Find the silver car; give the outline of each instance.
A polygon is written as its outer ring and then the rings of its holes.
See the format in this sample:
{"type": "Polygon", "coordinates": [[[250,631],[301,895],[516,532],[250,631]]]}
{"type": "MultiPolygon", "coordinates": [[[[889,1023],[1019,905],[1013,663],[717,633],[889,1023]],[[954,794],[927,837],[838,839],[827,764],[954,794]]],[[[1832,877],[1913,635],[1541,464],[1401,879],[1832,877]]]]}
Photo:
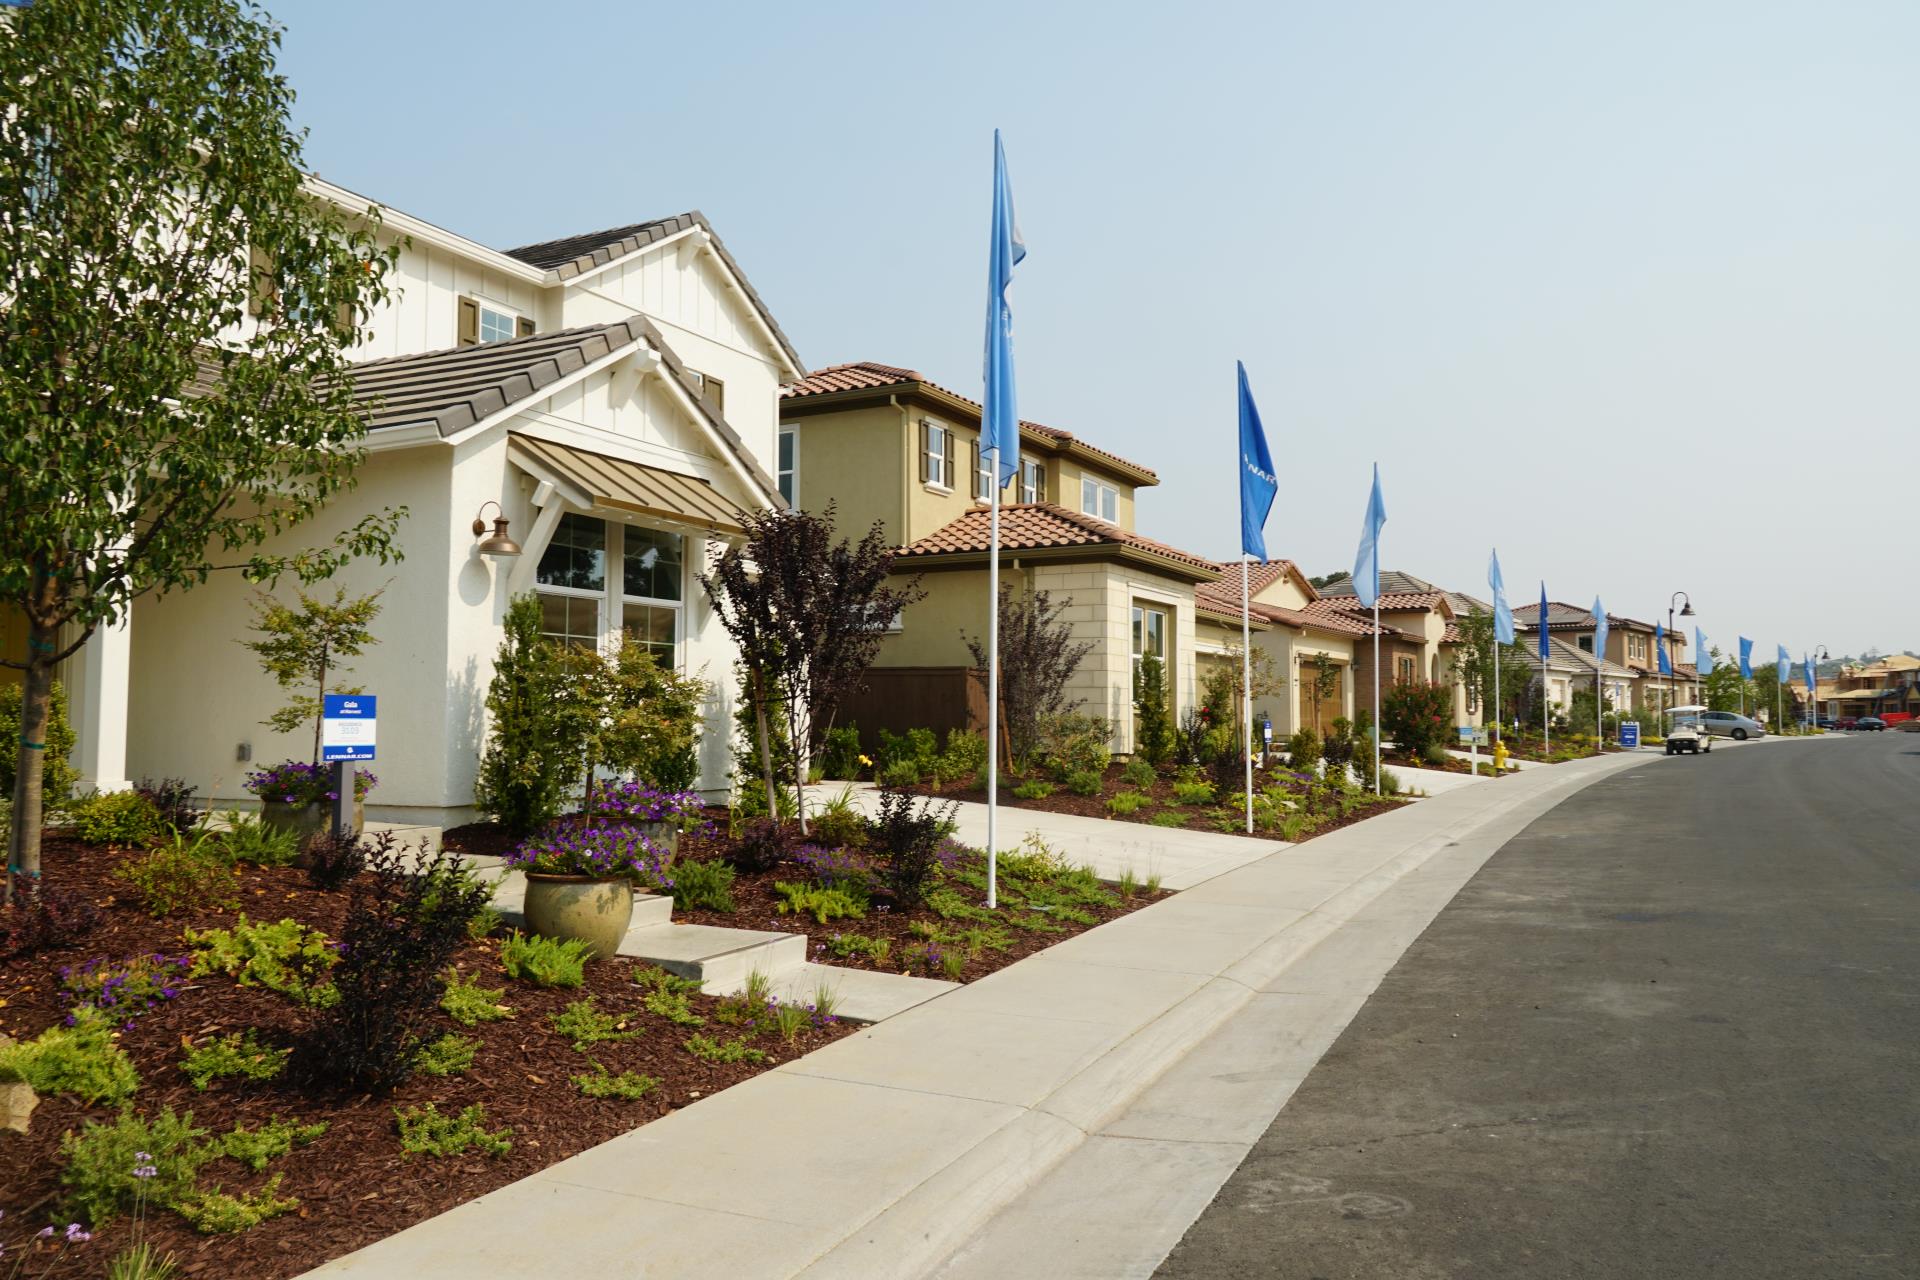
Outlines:
{"type": "Polygon", "coordinates": [[[1707,710],[1695,714],[1701,727],[1707,733],[1740,741],[1765,736],[1765,728],[1754,719],[1731,712],[1707,710]]]}

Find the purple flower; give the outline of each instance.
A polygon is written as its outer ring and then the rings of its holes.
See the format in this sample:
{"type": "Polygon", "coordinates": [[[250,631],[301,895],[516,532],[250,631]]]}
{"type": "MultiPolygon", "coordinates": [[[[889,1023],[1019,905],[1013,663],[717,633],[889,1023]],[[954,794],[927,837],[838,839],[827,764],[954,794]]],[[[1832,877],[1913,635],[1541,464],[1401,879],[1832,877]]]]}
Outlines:
{"type": "Polygon", "coordinates": [[[81,1224],[74,1222],[68,1225],[65,1231],[65,1238],[68,1243],[84,1243],[92,1238],[90,1233],[82,1229],[81,1224]]]}

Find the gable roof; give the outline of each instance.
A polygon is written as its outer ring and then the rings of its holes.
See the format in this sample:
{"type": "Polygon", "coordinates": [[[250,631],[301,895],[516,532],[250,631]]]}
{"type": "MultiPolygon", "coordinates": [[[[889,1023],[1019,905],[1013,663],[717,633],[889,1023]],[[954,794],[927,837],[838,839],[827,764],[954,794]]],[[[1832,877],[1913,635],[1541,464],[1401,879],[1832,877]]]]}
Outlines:
{"type": "MultiPolygon", "coordinates": [[[[1299,629],[1351,637],[1374,635],[1375,631],[1370,621],[1362,617],[1335,611],[1308,611],[1250,602],[1247,609],[1255,623],[1279,624],[1299,629]]],[[[1195,587],[1196,609],[1237,624],[1241,618],[1238,580],[1230,576],[1217,581],[1200,583],[1195,587]]],[[[1397,629],[1383,624],[1378,632],[1383,635],[1401,634],[1397,629]]]]}
{"type": "MultiPolygon", "coordinates": [[[[1291,579],[1303,592],[1308,602],[1318,599],[1320,595],[1292,560],[1278,559],[1262,563],[1247,563],[1249,595],[1256,596],[1283,578],[1291,579]]],[[[1214,562],[1224,578],[1231,578],[1237,583],[1241,575],[1242,561],[1214,562]]],[[[1237,594],[1233,606],[1238,611],[1237,594]]]]}
{"type": "MultiPolygon", "coordinates": [[[[1402,571],[1383,571],[1379,574],[1379,590],[1382,595],[1401,594],[1444,593],[1444,589],[1431,582],[1402,571]]],[[[1338,597],[1357,598],[1357,592],[1350,574],[1318,588],[1320,596],[1330,599],[1338,597]]]]}
{"type": "MultiPolygon", "coordinates": [[[[1594,625],[1591,608],[1555,601],[1548,601],[1548,630],[1569,629],[1592,629],[1594,625]]],[[[1513,608],[1516,627],[1529,630],[1537,629],[1540,609],[1538,602],[1513,608]]],[[[1652,624],[1609,612],[1607,616],[1609,627],[1651,632],[1655,629],[1652,624]]]]}
{"type": "MultiPolygon", "coordinates": [[[[1213,561],[1050,503],[1011,504],[1000,508],[1000,544],[1002,553],[1030,550],[1109,549],[1144,558],[1179,576],[1196,581],[1210,580],[1217,574],[1213,561]]],[[[985,556],[990,550],[990,509],[978,507],[898,552],[905,559],[945,556],[985,556]]]]}
{"type": "MultiPolygon", "coordinates": [[[[782,400],[796,400],[845,393],[888,391],[895,393],[902,387],[920,389],[963,407],[977,417],[981,412],[981,404],[929,380],[917,370],[866,361],[831,366],[810,372],[806,377],[781,389],[782,400]]],[[[1083,451],[1132,475],[1138,485],[1156,485],[1158,481],[1155,471],[1091,444],[1069,431],[1022,419],[1022,430],[1067,451],[1083,451]]]]}
{"type": "Polygon", "coordinates": [[[777,483],[766,473],[738,433],[703,399],[680,360],[651,322],[637,314],[620,321],[493,342],[363,362],[349,367],[355,398],[366,405],[370,432],[427,425],[444,439],[509,409],[542,397],[556,382],[609,356],[646,347],[659,352],[665,375],[676,380],[697,410],[772,503],[780,502],[777,483]]]}
{"type": "Polygon", "coordinates": [[[771,332],[796,373],[806,369],[795,348],[711,224],[698,209],[672,216],[528,244],[505,250],[507,256],[549,272],[560,284],[697,227],[705,231],[711,244],[771,332]]]}
{"type": "MultiPolygon", "coordinates": [[[[1453,612],[1445,591],[1434,589],[1422,591],[1390,592],[1384,590],[1376,599],[1380,611],[1437,611],[1450,618],[1453,612]]],[[[1360,604],[1357,595],[1324,597],[1310,604],[1307,609],[1316,613],[1369,613],[1369,608],[1360,604]]]]}

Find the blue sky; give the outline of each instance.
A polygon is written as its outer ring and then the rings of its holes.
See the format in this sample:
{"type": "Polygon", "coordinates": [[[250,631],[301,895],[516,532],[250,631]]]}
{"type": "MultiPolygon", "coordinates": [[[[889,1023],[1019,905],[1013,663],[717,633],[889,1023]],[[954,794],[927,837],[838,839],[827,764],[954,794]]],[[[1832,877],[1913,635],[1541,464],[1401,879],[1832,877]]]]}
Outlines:
{"type": "Polygon", "coordinates": [[[1553,597],[1651,619],[1686,589],[1714,643],[1920,650],[1914,494],[1920,487],[1920,175],[1910,129],[1920,114],[1920,7],[1909,3],[1039,5],[471,3],[457,6],[301,0],[274,5],[314,169],[389,204],[499,247],[693,209],[707,212],[812,367],[861,358],[907,366],[978,398],[992,128],[1003,129],[1028,256],[1013,291],[1022,415],[1071,430],[1158,470],[1163,484],[1140,495],[1141,532],[1220,557],[1236,551],[1233,361],[1246,360],[1282,481],[1267,544],[1314,574],[1351,565],[1372,461],[1380,461],[1387,503],[1384,564],[1476,592],[1495,544],[1516,598],[1553,597]]]}

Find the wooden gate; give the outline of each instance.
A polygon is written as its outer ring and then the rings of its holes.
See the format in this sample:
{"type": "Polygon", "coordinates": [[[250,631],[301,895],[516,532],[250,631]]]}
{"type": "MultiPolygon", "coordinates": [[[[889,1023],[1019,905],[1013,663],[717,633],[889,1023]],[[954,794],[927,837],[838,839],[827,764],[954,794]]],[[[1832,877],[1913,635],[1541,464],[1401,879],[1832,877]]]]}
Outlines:
{"type": "Polygon", "coordinates": [[[859,729],[862,750],[871,754],[878,742],[879,729],[898,735],[918,727],[932,730],[943,744],[949,731],[956,728],[984,735],[987,723],[986,684],[982,671],[958,667],[875,667],[867,672],[867,690],[844,699],[835,717],[835,726],[854,725],[859,729]]]}

